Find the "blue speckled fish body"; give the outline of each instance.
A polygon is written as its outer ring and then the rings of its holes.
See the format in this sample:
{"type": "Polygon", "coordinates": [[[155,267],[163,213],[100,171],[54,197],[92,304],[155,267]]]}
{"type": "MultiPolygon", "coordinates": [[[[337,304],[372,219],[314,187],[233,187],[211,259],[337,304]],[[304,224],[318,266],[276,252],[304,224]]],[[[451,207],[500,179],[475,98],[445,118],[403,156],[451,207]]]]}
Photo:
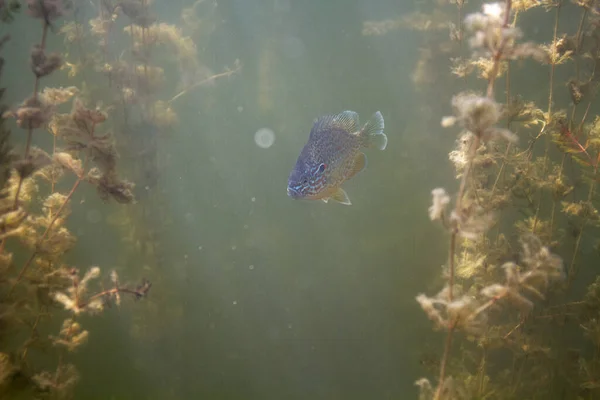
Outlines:
{"type": "Polygon", "coordinates": [[[345,111],[339,114],[321,117],[315,121],[307,142],[302,150],[292,171],[289,176],[287,191],[289,196],[296,199],[317,200],[327,201],[332,199],[343,204],[350,205],[350,200],[346,193],[341,187],[344,182],[366,168],[367,162],[366,156],[361,150],[366,147],[376,147],[383,151],[387,144],[387,136],[383,133],[384,121],[380,111],[376,112],[364,126],[360,127],[358,114],[352,111],[345,111]]]}

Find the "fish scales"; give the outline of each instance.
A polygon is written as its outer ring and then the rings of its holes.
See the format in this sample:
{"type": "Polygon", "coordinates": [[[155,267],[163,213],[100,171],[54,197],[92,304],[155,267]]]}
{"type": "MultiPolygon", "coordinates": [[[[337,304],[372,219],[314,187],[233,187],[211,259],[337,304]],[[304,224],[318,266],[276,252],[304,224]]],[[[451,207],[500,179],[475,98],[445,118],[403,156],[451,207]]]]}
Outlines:
{"type": "Polygon", "coordinates": [[[344,204],[351,205],[350,199],[341,187],[344,182],[366,168],[366,155],[362,152],[362,148],[374,146],[381,150],[385,149],[387,142],[387,136],[383,133],[384,123],[383,118],[380,112],[376,112],[364,126],[360,128],[358,114],[352,111],[345,111],[339,114],[322,117],[316,120],[310,133],[308,141],[303,148],[289,177],[287,191],[289,196],[296,199],[319,200],[326,202],[331,199],[344,204]]]}

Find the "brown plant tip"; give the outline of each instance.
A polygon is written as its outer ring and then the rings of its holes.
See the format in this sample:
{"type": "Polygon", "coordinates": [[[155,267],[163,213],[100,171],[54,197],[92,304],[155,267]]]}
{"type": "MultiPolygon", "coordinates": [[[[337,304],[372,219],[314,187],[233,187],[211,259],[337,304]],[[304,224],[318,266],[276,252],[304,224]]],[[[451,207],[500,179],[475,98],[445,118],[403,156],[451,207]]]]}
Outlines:
{"type": "Polygon", "coordinates": [[[133,192],[134,184],[128,181],[119,179],[119,178],[113,170],[103,174],[98,168],[93,168],[88,174],[87,181],[96,187],[99,195],[102,200],[107,201],[111,198],[121,204],[128,204],[134,202],[135,198],[133,192]]]}
{"type": "Polygon", "coordinates": [[[122,1],[119,1],[117,5],[125,15],[131,19],[136,18],[144,12],[144,7],[141,1],[135,0],[126,0],[122,1]]]}
{"type": "Polygon", "coordinates": [[[79,375],[74,365],[70,364],[60,365],[54,373],[50,373],[47,370],[33,376],[32,379],[40,392],[44,393],[65,394],[76,384],[79,379],[79,375]]]}
{"type": "Polygon", "coordinates": [[[61,0],[27,0],[27,6],[28,8],[27,13],[32,17],[44,20],[48,24],[52,21],[57,19],[62,16],[66,13],[66,8],[61,0]]]}
{"type": "Polygon", "coordinates": [[[81,122],[85,122],[94,124],[98,124],[104,122],[107,117],[106,113],[99,110],[95,110],[86,108],[78,97],[74,102],[72,113],[74,119],[81,122]]]}
{"type": "Polygon", "coordinates": [[[18,126],[24,129],[36,129],[46,125],[49,121],[54,111],[54,107],[47,103],[42,96],[32,96],[24,101],[16,111],[5,113],[3,117],[11,116],[16,117],[18,126]]]}
{"type": "Polygon", "coordinates": [[[147,9],[146,5],[142,2],[138,0],[126,0],[120,1],[117,5],[126,16],[130,18],[132,23],[139,26],[146,28],[153,24],[156,20],[156,17],[147,14],[147,9]]]}
{"type": "Polygon", "coordinates": [[[579,104],[584,96],[586,91],[588,87],[588,84],[584,83],[572,79],[568,81],[567,86],[572,100],[575,105],[579,104]]]}
{"type": "Polygon", "coordinates": [[[30,64],[33,72],[38,78],[46,76],[52,73],[56,70],[60,68],[62,64],[62,60],[61,56],[57,53],[52,53],[46,56],[44,49],[39,45],[34,45],[30,57],[30,64]]]}
{"type": "Polygon", "coordinates": [[[0,209],[0,239],[3,240],[8,237],[13,236],[20,234],[23,229],[21,226],[23,222],[24,222],[28,215],[22,208],[18,208],[17,210],[13,210],[12,206],[0,209]]]}
{"type": "Polygon", "coordinates": [[[138,300],[142,298],[147,296],[149,291],[152,286],[151,282],[144,278],[141,283],[136,287],[135,294],[135,298],[138,300]]]}
{"type": "Polygon", "coordinates": [[[21,178],[24,179],[32,175],[34,172],[39,170],[52,163],[52,161],[49,155],[42,150],[38,148],[32,148],[27,156],[14,162],[13,166],[21,178]]]}
{"type": "Polygon", "coordinates": [[[10,36],[9,34],[6,34],[1,37],[0,38],[0,50],[2,50],[4,45],[9,41],[11,37],[10,36]]]}
{"type": "Polygon", "coordinates": [[[54,160],[63,167],[67,169],[72,171],[77,177],[83,177],[84,173],[81,160],[74,159],[72,155],[68,153],[64,152],[59,152],[54,154],[54,160]]]}

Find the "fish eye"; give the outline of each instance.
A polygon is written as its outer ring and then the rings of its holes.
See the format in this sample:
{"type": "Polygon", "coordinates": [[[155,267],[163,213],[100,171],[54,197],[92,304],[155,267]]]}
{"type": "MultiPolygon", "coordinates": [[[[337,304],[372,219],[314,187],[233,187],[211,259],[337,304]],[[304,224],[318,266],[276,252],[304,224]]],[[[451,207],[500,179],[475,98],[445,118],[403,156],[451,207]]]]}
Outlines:
{"type": "Polygon", "coordinates": [[[318,171],[321,173],[325,170],[326,166],[326,164],[322,163],[319,166],[318,171]]]}
{"type": "Polygon", "coordinates": [[[307,184],[308,183],[308,179],[304,179],[302,182],[303,184],[307,184]]]}

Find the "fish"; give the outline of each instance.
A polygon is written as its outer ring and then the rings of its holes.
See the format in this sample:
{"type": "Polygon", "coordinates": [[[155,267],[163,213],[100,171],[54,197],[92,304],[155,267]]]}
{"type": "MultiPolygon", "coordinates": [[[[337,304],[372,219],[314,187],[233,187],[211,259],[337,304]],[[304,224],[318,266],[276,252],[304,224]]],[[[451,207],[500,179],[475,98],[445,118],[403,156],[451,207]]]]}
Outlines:
{"type": "Polygon", "coordinates": [[[366,148],[373,147],[383,150],[387,147],[387,137],[384,132],[384,120],[380,111],[375,112],[365,125],[361,127],[359,121],[359,116],[356,112],[347,110],[335,115],[328,115],[316,119],[310,132],[308,141],[303,148],[288,178],[287,192],[288,196],[294,199],[313,200],[320,200],[326,203],[330,200],[346,205],[352,204],[348,195],[341,187],[343,183],[367,168],[367,157],[362,150],[366,148]]]}

